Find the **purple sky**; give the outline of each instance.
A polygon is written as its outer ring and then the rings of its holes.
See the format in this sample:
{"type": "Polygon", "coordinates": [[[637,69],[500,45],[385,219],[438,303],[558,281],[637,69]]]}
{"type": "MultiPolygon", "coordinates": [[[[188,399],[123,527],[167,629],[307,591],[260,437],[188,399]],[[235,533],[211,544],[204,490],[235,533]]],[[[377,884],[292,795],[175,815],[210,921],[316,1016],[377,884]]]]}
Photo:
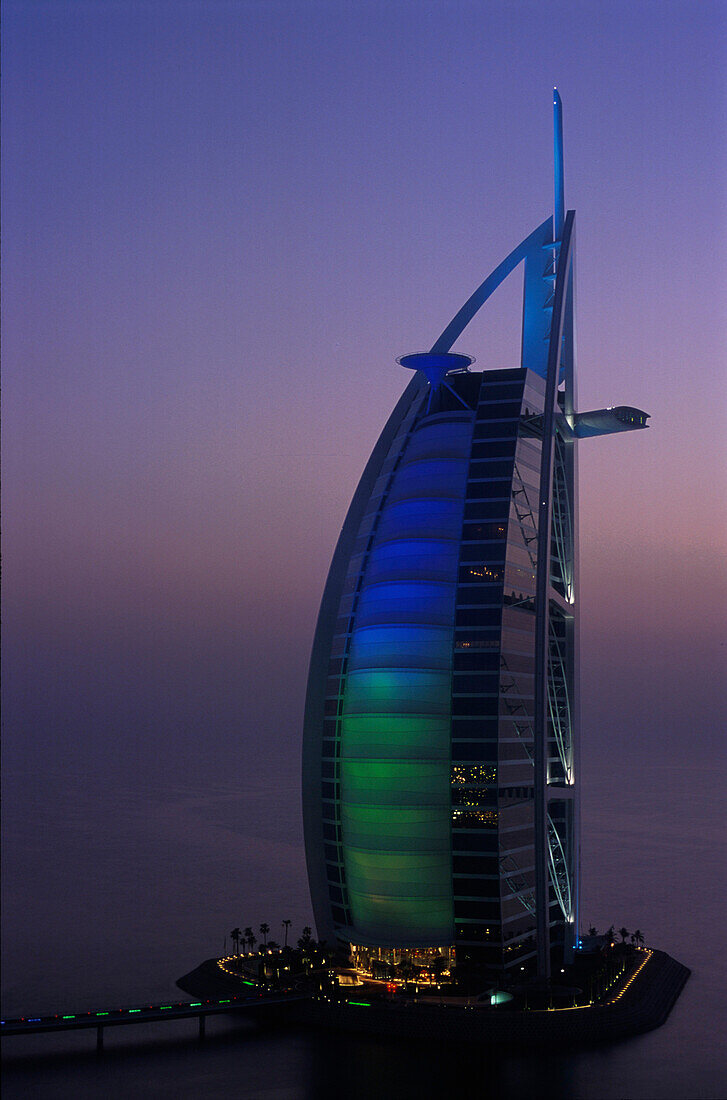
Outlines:
{"type": "MultiPolygon", "coordinates": [[[[6,730],[7,761],[92,761],[122,772],[163,767],[214,773],[232,757],[255,769],[275,757],[296,768],[308,657],[321,591],[340,524],[366,458],[407,377],[394,357],[428,347],[477,284],[552,209],[551,88],[557,83],[564,100],[567,205],[578,210],[579,405],[634,404],[654,417],[649,432],[588,442],[581,448],[583,708],[586,761],[604,761],[615,749],[711,760],[722,751],[725,667],[725,403],[727,166],[724,153],[727,58],[725,8],[708,0],[555,3],[265,0],[222,3],[4,0],[4,192],[3,287],[6,730]]],[[[484,366],[517,366],[520,279],[513,276],[456,345],[484,366]]]]}

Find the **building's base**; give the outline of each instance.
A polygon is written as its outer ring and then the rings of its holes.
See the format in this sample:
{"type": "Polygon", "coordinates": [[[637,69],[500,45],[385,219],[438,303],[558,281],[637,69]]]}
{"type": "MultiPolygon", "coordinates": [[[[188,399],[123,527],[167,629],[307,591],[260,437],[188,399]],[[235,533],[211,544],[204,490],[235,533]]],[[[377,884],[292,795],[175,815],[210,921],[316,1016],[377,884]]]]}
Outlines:
{"type": "Polygon", "coordinates": [[[663,952],[653,952],[648,963],[618,999],[609,1003],[578,1008],[546,1010],[513,1010],[506,1007],[473,1007],[423,1003],[398,1005],[394,1002],[381,1004],[343,1003],[320,997],[296,1006],[295,1019],[319,1026],[370,1034],[431,1040],[502,1044],[509,1043],[591,1043],[616,1040],[656,1028],[665,1022],[690,974],[688,969],[663,952]]]}
{"type": "MultiPolygon", "coordinates": [[[[308,1000],[269,1008],[263,1015],[282,1024],[292,1024],[404,1039],[501,1045],[511,1043],[586,1044],[614,1041],[657,1028],[665,1022],[690,974],[690,970],[662,951],[644,953],[643,962],[616,988],[610,1002],[580,1007],[532,1010],[512,1008],[508,1005],[494,1006],[427,1000],[411,1001],[396,997],[388,1001],[367,1001],[364,988],[360,987],[350,999],[339,998],[336,992],[313,994],[308,1000]]],[[[218,993],[223,981],[228,992],[234,979],[224,977],[211,960],[177,982],[182,988],[198,996],[218,993]]]]}

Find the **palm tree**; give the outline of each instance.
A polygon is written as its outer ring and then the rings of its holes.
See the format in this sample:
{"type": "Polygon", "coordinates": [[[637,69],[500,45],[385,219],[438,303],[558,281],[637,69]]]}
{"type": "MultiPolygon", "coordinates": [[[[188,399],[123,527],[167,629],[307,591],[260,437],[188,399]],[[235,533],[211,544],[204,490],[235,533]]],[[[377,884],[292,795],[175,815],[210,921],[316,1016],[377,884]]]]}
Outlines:
{"type": "Polygon", "coordinates": [[[406,983],[411,980],[416,972],[416,968],[410,959],[406,958],[400,962],[397,969],[403,980],[406,983]]]}
{"type": "Polygon", "coordinates": [[[255,945],[257,941],[256,937],[252,931],[252,929],[248,929],[249,933],[250,933],[247,937],[247,941],[249,945],[251,953],[254,949],[255,945]]]}
{"type": "Polygon", "coordinates": [[[439,982],[441,979],[443,971],[448,968],[448,961],[444,956],[438,955],[434,960],[432,966],[432,970],[435,976],[435,979],[439,982]]]}
{"type": "Polygon", "coordinates": [[[310,926],[303,926],[302,935],[298,941],[298,945],[301,950],[305,950],[311,945],[312,930],[310,926]]]}
{"type": "Polygon", "coordinates": [[[291,920],[287,919],[282,921],[282,924],[284,928],[284,947],[287,948],[288,942],[288,930],[291,924],[291,920]]]}
{"type": "Polygon", "coordinates": [[[619,930],[619,934],[622,939],[622,943],[624,943],[629,935],[628,931],[624,926],[619,930]]]}
{"type": "Polygon", "coordinates": [[[235,953],[239,955],[239,942],[241,938],[242,933],[239,927],[235,927],[230,933],[231,938],[235,949],[235,953]]]}
{"type": "Polygon", "coordinates": [[[243,943],[249,944],[251,950],[255,939],[252,928],[249,926],[244,929],[243,936],[243,943]]]}
{"type": "Polygon", "coordinates": [[[273,940],[270,940],[266,945],[268,950],[276,952],[280,950],[280,944],[273,940]]]}
{"type": "Polygon", "coordinates": [[[267,936],[270,930],[268,923],[262,922],[259,929],[264,940],[264,946],[267,947],[267,936]]]}
{"type": "Polygon", "coordinates": [[[643,933],[638,929],[633,933],[633,938],[638,946],[642,946],[645,942],[643,933]]]}

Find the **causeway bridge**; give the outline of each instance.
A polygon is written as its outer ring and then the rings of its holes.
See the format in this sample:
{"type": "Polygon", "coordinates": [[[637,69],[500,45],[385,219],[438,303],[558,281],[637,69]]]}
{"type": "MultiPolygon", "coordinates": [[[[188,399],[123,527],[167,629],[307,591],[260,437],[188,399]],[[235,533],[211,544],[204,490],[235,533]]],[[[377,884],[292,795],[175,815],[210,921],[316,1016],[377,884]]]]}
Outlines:
{"type": "Polygon", "coordinates": [[[103,1051],[105,1028],[188,1018],[197,1018],[199,1039],[204,1039],[206,1021],[209,1016],[257,1011],[267,1007],[292,1003],[310,999],[310,994],[297,991],[257,991],[218,999],[205,999],[192,1002],[187,1001],[164,1004],[148,1004],[103,1010],[0,1019],[0,1038],[22,1035],[89,1029],[96,1029],[96,1050],[103,1051]]]}

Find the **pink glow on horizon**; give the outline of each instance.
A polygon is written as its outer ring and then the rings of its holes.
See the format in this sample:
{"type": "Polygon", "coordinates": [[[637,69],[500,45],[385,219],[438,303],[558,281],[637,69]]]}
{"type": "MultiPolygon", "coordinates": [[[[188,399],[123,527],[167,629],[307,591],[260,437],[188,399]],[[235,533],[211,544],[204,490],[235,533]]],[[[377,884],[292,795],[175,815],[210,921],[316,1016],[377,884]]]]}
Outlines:
{"type": "MultiPolygon", "coordinates": [[[[578,210],[579,397],[581,409],[628,402],[652,414],[648,432],[583,444],[581,470],[584,713],[592,729],[608,728],[618,744],[660,745],[666,723],[677,746],[685,722],[714,751],[723,700],[725,561],[725,328],[714,305],[724,300],[725,163],[718,141],[725,35],[717,5],[687,3],[523,6],[372,4],[376,15],[336,5],[28,5],[11,1],[5,5],[4,447],[6,636],[23,640],[12,659],[10,732],[38,728],[37,740],[76,730],[78,693],[94,697],[98,724],[114,668],[98,653],[124,654],[130,725],[145,715],[162,740],[176,737],[154,678],[193,679],[210,702],[231,684],[227,718],[206,728],[220,755],[233,738],[297,751],[309,649],[323,583],[338,532],[364,463],[407,378],[394,357],[428,347],[479,281],[551,209],[550,90],[556,78],[565,104],[566,203],[578,210]],[[41,724],[28,698],[51,677],[55,700],[41,724]],[[61,675],[71,652],[89,662],[67,691],[61,675]],[[614,717],[613,695],[630,703],[614,717]]],[[[515,365],[520,274],[493,299],[456,346],[483,366],[515,365]]]]}

